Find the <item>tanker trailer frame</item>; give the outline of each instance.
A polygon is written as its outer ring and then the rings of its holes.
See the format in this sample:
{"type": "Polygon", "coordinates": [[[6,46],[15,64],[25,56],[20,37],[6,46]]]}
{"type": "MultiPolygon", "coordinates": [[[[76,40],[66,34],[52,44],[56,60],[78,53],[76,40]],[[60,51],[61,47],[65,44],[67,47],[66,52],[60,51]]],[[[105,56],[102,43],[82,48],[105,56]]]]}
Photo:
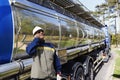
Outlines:
{"type": "MultiPolygon", "coordinates": [[[[105,36],[102,30],[100,29],[104,26],[99,22],[91,15],[87,13],[84,6],[79,6],[82,5],[78,0],[78,2],[73,0],[60,0],[62,1],[54,0],[3,0],[5,1],[0,1],[0,3],[6,2],[6,4],[2,4],[2,6],[8,10],[9,12],[4,11],[3,13],[8,15],[10,15],[5,18],[3,22],[1,22],[5,24],[0,24],[0,30],[4,30],[6,29],[10,36],[2,36],[3,38],[0,44],[3,45],[6,41],[5,42],[6,37],[8,37],[7,39],[8,43],[4,44],[5,46],[6,47],[0,46],[1,49],[3,49],[0,53],[0,79],[11,79],[9,78],[16,79],[25,79],[29,77],[31,65],[32,63],[32,58],[26,54],[25,50],[27,45],[32,41],[32,30],[36,25],[41,26],[45,31],[46,38],[45,36],[46,42],[50,42],[54,44],[56,49],[57,54],[59,57],[61,61],[63,78],[65,79],[72,80],[93,80],[94,78],[94,72],[97,68],[103,61],[104,57],[103,58],[103,53],[105,49],[105,36]],[[9,43],[9,44],[8,48],[6,45],[9,43]],[[27,74],[28,75],[24,76],[23,75],[27,74]],[[9,7],[4,7],[7,6],[9,7]],[[5,23],[7,22],[8,24],[5,23]]],[[[1,31],[1,35],[6,34],[2,31],[1,31]]],[[[3,17],[5,16],[0,16],[3,17]]]]}

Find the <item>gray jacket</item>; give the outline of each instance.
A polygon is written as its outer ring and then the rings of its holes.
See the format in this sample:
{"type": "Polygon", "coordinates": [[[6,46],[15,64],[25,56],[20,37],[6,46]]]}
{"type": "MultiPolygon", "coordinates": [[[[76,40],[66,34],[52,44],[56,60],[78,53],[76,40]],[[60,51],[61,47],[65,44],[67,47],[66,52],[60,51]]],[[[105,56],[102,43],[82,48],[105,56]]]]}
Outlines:
{"type": "Polygon", "coordinates": [[[51,78],[55,77],[55,70],[53,64],[54,58],[54,54],[55,50],[51,48],[47,47],[38,47],[37,50],[36,54],[33,56],[33,62],[31,72],[31,77],[34,78],[39,78],[42,79],[40,78],[44,79],[42,78],[53,77],[51,78]]]}

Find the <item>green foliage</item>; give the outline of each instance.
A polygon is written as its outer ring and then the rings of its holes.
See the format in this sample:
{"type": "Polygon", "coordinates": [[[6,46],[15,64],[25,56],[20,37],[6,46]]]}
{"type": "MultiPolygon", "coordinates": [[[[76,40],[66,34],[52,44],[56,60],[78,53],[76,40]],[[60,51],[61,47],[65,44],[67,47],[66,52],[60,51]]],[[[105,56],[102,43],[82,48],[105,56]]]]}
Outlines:
{"type": "Polygon", "coordinates": [[[116,55],[117,57],[115,65],[114,74],[112,75],[116,78],[120,78],[118,77],[120,74],[120,50],[118,50],[114,51],[118,54],[116,55]]]}
{"type": "Polygon", "coordinates": [[[116,34],[118,35],[112,35],[111,44],[118,44],[119,46],[120,42],[120,34],[116,34]]]}
{"type": "Polygon", "coordinates": [[[116,38],[115,40],[115,35],[112,35],[111,44],[115,44],[116,38]]]}
{"type": "Polygon", "coordinates": [[[23,34],[31,34],[32,33],[33,25],[31,20],[26,18],[23,20],[22,21],[22,25],[21,23],[22,31],[21,29],[22,33],[23,34]]]}

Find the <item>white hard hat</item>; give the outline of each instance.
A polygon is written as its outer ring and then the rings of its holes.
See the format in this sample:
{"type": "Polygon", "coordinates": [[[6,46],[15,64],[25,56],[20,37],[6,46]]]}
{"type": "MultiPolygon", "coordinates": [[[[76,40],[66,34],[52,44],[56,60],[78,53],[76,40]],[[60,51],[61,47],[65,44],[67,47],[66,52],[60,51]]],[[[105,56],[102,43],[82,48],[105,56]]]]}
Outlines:
{"type": "Polygon", "coordinates": [[[34,26],[36,27],[33,29],[33,35],[39,30],[44,30],[40,27],[38,26],[34,26]]]}

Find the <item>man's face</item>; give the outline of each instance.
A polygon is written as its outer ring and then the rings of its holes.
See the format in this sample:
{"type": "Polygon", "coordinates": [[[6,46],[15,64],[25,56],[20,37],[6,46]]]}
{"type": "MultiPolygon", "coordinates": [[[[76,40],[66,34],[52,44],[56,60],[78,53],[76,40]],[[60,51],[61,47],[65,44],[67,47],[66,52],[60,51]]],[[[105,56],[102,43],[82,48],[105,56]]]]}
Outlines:
{"type": "Polygon", "coordinates": [[[38,30],[35,35],[35,37],[42,39],[44,39],[44,31],[42,30],[38,30]]]}

